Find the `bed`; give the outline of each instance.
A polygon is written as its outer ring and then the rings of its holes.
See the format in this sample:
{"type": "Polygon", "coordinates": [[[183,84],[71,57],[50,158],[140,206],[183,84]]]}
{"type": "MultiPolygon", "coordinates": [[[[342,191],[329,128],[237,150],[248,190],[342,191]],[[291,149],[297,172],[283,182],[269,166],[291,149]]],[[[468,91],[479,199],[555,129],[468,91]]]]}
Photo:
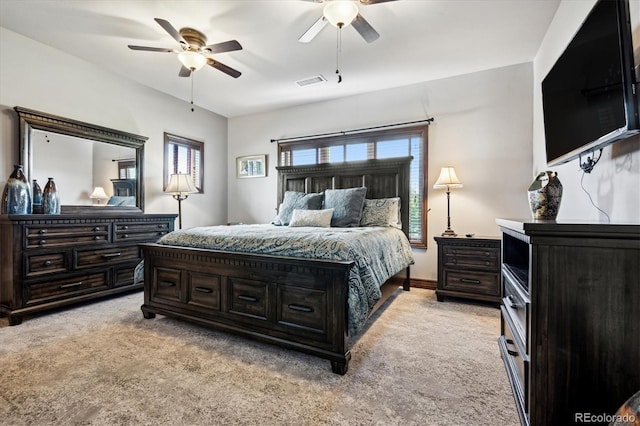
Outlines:
{"type": "MultiPolygon", "coordinates": [[[[144,303],[141,308],[145,319],[159,314],[238,334],[328,359],[335,374],[346,374],[351,356],[351,345],[372,313],[400,287],[409,291],[409,266],[413,261],[407,239],[409,216],[409,166],[411,157],[394,159],[307,166],[278,167],[278,191],[279,213],[273,224],[206,227],[174,232],[163,237],[157,244],[142,244],[144,259],[144,303]],[[288,224],[278,223],[287,209],[289,196],[296,194],[310,200],[322,193],[326,204],[334,194],[359,192],[366,186],[366,206],[376,205],[379,200],[398,200],[398,229],[392,226],[310,228],[303,219],[294,227],[296,216],[288,224]],[[401,252],[404,257],[378,264],[379,254],[356,254],[355,245],[370,249],[377,240],[390,253],[401,252]],[[284,238],[294,234],[299,236],[295,239],[284,238]],[[303,251],[303,247],[313,247],[312,251],[303,251]]],[[[294,215],[325,215],[328,209],[312,208],[312,212],[293,210],[294,215]]],[[[338,215],[333,213],[332,223],[338,215]]]]}

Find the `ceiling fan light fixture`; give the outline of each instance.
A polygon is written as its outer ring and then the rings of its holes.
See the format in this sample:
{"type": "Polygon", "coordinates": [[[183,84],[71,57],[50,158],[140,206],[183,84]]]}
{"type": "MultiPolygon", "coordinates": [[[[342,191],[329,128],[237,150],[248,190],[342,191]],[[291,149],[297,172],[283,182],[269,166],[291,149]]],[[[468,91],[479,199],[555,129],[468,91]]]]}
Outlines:
{"type": "Polygon", "coordinates": [[[187,68],[193,71],[196,71],[202,68],[207,62],[207,58],[203,55],[197,52],[191,51],[183,51],[178,54],[178,58],[183,65],[187,68]]]}
{"type": "Polygon", "coordinates": [[[336,27],[346,27],[352,22],[359,13],[357,5],[353,1],[335,0],[328,3],[324,8],[323,15],[329,22],[331,24],[336,27]]]}

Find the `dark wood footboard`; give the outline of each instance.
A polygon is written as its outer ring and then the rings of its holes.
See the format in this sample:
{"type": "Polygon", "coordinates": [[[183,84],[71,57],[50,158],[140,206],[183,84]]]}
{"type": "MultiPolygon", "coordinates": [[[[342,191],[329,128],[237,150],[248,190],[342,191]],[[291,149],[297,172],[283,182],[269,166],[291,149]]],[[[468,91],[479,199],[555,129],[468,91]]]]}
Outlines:
{"type": "Polygon", "coordinates": [[[145,286],[143,312],[146,319],[160,314],[190,321],[210,327],[247,336],[311,354],[330,360],[334,373],[345,374],[351,357],[348,346],[347,317],[348,275],[354,262],[313,260],[164,246],[155,244],[143,244],[145,264],[145,286]]]}

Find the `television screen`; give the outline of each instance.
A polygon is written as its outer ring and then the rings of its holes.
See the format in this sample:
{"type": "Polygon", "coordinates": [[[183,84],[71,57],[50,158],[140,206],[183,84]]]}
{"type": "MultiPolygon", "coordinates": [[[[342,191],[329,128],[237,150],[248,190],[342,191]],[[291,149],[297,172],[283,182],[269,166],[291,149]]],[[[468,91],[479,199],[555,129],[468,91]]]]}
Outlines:
{"type": "Polygon", "coordinates": [[[633,73],[633,52],[627,0],[599,0],[570,43],[542,82],[544,119],[547,161],[551,165],[557,165],[604,146],[612,142],[637,133],[639,127],[637,97],[635,93],[635,77],[633,73]]]}

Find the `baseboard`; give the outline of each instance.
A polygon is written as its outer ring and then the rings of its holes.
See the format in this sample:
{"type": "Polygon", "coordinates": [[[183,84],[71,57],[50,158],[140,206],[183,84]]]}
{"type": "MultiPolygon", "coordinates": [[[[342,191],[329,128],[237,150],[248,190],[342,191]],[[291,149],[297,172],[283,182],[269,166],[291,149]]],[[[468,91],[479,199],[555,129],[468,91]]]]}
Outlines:
{"type": "Polygon", "coordinates": [[[410,283],[411,287],[427,289],[434,290],[436,290],[437,286],[437,281],[435,280],[419,279],[415,278],[411,278],[410,283]]]}

